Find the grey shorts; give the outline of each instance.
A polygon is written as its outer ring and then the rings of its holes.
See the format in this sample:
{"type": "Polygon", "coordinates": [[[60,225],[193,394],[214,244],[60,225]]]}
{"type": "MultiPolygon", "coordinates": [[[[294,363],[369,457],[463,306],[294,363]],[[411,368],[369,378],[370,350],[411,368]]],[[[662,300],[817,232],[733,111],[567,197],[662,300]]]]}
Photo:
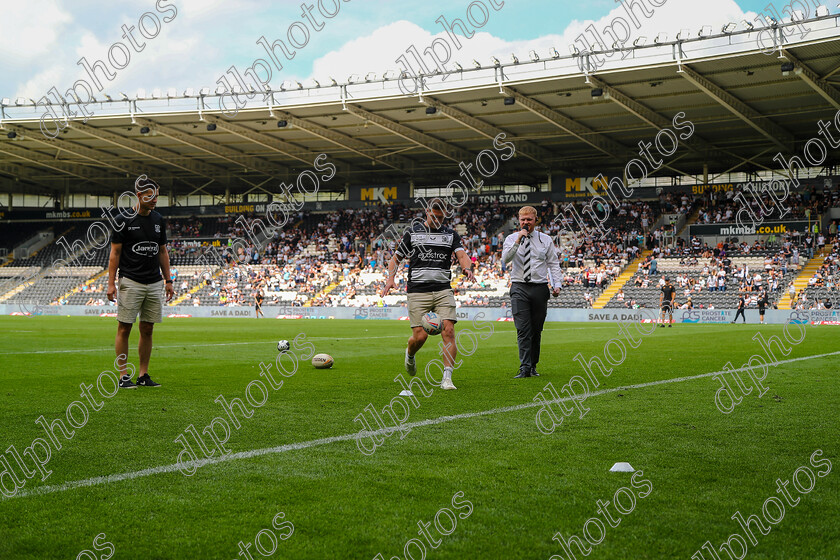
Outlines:
{"type": "Polygon", "coordinates": [[[144,284],[122,277],[119,281],[119,285],[117,301],[117,318],[119,322],[134,324],[139,313],[141,322],[156,323],[162,322],[162,315],[164,300],[164,280],[151,284],[144,284]]]}
{"type": "Polygon", "coordinates": [[[442,291],[407,293],[410,324],[412,328],[422,326],[422,317],[426,312],[434,311],[442,319],[457,322],[456,313],[456,306],[453,289],[440,290],[442,291]]]}

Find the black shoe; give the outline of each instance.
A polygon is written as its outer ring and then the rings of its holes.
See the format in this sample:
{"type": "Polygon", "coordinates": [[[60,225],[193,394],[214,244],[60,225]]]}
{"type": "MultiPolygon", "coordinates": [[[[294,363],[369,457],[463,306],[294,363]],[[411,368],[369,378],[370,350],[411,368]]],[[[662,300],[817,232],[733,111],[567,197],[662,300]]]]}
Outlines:
{"type": "Polygon", "coordinates": [[[535,370],[537,369],[531,369],[530,374],[531,377],[537,377],[541,375],[535,370]]]}
{"type": "Polygon", "coordinates": [[[153,381],[150,377],[148,373],[142,376],[138,377],[137,386],[150,387],[158,387],[161,385],[153,381]]]}
{"type": "Polygon", "coordinates": [[[668,326],[670,329],[672,326],[672,324],[669,323],[668,326]]]}
{"type": "Polygon", "coordinates": [[[661,327],[659,328],[663,328],[666,326],[663,324],[658,325],[661,327]]]}
{"type": "Polygon", "coordinates": [[[119,389],[133,389],[138,386],[132,382],[129,376],[126,375],[120,378],[119,385],[119,389]]]}
{"type": "Polygon", "coordinates": [[[518,375],[517,375],[513,378],[527,378],[532,376],[531,372],[527,370],[521,370],[518,375]]]}

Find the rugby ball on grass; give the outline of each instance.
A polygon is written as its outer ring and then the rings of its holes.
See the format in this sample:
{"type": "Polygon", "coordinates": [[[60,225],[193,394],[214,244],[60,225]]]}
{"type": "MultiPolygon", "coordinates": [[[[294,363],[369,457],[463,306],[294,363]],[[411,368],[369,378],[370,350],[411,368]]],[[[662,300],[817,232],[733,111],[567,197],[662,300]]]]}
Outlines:
{"type": "Polygon", "coordinates": [[[334,362],[333,358],[330,355],[323,353],[315,355],[312,359],[312,364],[314,368],[319,369],[326,369],[331,368],[334,362]]]}

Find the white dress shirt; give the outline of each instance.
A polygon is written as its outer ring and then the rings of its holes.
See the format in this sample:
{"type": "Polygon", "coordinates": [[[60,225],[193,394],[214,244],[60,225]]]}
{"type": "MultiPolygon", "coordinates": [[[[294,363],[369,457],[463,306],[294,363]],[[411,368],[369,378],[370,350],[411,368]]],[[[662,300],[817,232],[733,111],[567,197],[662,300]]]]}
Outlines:
{"type": "Polygon", "coordinates": [[[503,244],[502,259],[507,264],[512,262],[511,277],[511,282],[526,282],[523,276],[525,261],[530,251],[530,279],[529,283],[540,284],[550,283],[553,288],[558,288],[562,287],[563,276],[560,267],[556,249],[550,236],[545,233],[534,231],[517,243],[517,239],[521,229],[507,236],[503,244]],[[523,242],[527,236],[529,243],[523,242]]]}

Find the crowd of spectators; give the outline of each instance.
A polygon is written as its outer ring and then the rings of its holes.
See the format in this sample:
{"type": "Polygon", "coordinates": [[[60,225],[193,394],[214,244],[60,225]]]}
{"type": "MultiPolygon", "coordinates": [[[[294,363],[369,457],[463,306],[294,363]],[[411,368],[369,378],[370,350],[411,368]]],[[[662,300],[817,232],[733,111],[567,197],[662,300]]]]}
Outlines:
{"type": "MultiPolygon", "coordinates": [[[[195,264],[196,258],[214,240],[223,266],[219,274],[176,278],[176,292],[183,297],[182,304],[235,306],[252,305],[258,292],[264,296],[264,304],[351,306],[373,304],[372,299],[383,283],[386,266],[394,251],[397,239],[382,234],[393,224],[406,225],[423,216],[423,209],[394,204],[345,209],[323,213],[296,212],[286,226],[270,233],[266,240],[259,237],[264,230],[265,216],[254,215],[171,219],[168,224],[170,258],[174,264],[195,264]]],[[[705,291],[737,291],[749,294],[763,287],[773,292],[785,291],[783,275],[820,250],[837,235],[837,224],[833,222],[826,235],[792,232],[781,240],[772,236],[767,241],[724,243],[712,246],[695,237],[686,242],[675,236],[678,215],[689,215],[700,207],[699,222],[733,221],[739,205],[732,192],[707,192],[698,198],[679,193],[662,193],[653,201],[623,200],[615,207],[596,206],[597,215],[610,217],[598,227],[582,209],[587,201],[575,203],[578,216],[584,220],[586,228],[564,211],[566,204],[545,200],[537,206],[540,229],[555,238],[565,287],[583,288],[584,306],[591,306],[598,295],[647,247],[653,253],[639,265],[641,271],[630,284],[644,288],[658,285],[658,259],[678,256],[683,267],[697,267],[698,274],[677,276],[674,281],[685,297],[705,291]],[[732,263],[738,255],[764,254],[772,247],[777,253],[766,257],[764,269],[754,270],[732,263]],[[653,227],[663,213],[673,217],[669,224],[653,227]]],[[[472,282],[459,274],[453,275],[460,302],[467,305],[486,305],[492,295],[508,285],[509,274],[500,256],[505,233],[518,229],[517,206],[505,206],[498,203],[477,203],[471,200],[445,222],[460,233],[476,277],[472,282]]],[[[837,192],[814,189],[789,195],[788,202],[798,217],[822,211],[830,204],[837,204],[837,192]]],[[[829,262],[813,278],[812,287],[836,289],[836,271],[829,262]]],[[[90,293],[89,305],[107,304],[95,285],[78,289],[90,293]]],[[[398,293],[404,288],[405,273],[398,274],[398,293]]],[[[633,300],[622,302],[629,307],[641,305],[633,300]]]]}
{"type": "Polygon", "coordinates": [[[747,217],[742,213],[741,222],[749,220],[812,219],[825,212],[828,208],[840,206],[840,190],[826,186],[820,188],[816,187],[807,188],[800,192],[790,192],[785,196],[782,183],[776,182],[769,184],[765,182],[756,182],[751,189],[741,189],[743,197],[738,196],[735,190],[729,190],[721,193],[710,189],[704,195],[698,223],[731,223],[736,222],[738,210],[745,208],[748,212],[747,217]],[[771,186],[774,190],[774,197],[767,192],[771,186]],[[782,219],[782,212],[786,213],[782,219]]]}

